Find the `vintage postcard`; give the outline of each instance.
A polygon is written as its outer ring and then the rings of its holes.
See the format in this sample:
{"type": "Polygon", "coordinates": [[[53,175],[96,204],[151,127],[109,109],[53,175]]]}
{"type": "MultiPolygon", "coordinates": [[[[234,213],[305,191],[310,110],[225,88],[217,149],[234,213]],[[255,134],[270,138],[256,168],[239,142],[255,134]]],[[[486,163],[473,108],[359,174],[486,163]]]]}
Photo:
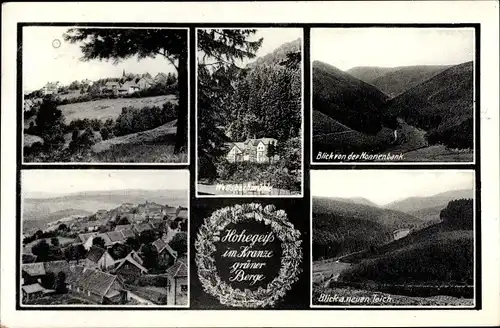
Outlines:
{"type": "Polygon", "coordinates": [[[57,3],[7,3],[2,5],[1,230],[0,326],[12,328],[67,327],[317,327],[498,325],[500,321],[498,177],[499,110],[498,1],[364,1],[362,5],[336,2],[187,2],[57,3]]]}

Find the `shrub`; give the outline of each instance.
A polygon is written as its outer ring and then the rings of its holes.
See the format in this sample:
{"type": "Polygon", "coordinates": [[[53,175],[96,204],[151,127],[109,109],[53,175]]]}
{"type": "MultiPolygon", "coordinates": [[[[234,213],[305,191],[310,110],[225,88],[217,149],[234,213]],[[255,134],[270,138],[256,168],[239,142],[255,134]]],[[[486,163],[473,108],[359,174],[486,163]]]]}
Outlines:
{"type": "Polygon", "coordinates": [[[460,229],[471,230],[473,229],[473,214],[474,208],[472,199],[460,199],[456,200],[453,200],[448,203],[447,207],[440,212],[440,217],[444,224],[453,227],[460,229]]]}
{"type": "Polygon", "coordinates": [[[97,119],[92,119],[91,122],[91,126],[94,132],[95,131],[100,131],[100,128],[101,130],[103,124],[101,120],[97,119]]]}
{"type": "Polygon", "coordinates": [[[109,139],[110,135],[110,133],[108,129],[104,127],[102,129],[101,127],[100,133],[103,140],[105,140],[109,139]]]}
{"type": "Polygon", "coordinates": [[[119,136],[149,130],[155,128],[173,120],[177,117],[177,106],[167,101],[161,108],[157,106],[150,107],[148,106],[139,109],[132,107],[124,107],[121,113],[117,119],[114,128],[114,135],[119,136]]]}

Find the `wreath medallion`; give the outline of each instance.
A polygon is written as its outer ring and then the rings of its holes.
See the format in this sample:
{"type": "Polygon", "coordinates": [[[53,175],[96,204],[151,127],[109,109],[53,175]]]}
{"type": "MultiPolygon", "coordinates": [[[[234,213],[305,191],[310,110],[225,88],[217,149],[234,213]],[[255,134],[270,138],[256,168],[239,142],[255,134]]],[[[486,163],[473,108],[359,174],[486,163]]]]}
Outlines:
{"type": "Polygon", "coordinates": [[[195,244],[196,252],[196,262],[198,270],[198,276],[205,292],[218,298],[221,304],[237,307],[255,308],[272,306],[291,289],[292,284],[297,281],[301,271],[300,264],[302,260],[302,254],[300,232],[294,228],[293,224],[288,221],[286,213],[282,210],[276,210],[275,205],[268,205],[264,208],[259,204],[251,203],[222,208],[212,213],[211,217],[204,220],[204,224],[200,227],[195,244]],[[236,224],[250,220],[254,220],[269,226],[272,232],[281,242],[281,265],[278,275],[264,288],[259,286],[256,290],[234,288],[228,283],[222,280],[217,271],[214,255],[217,249],[214,243],[221,241],[221,233],[230,224],[236,224]]]}

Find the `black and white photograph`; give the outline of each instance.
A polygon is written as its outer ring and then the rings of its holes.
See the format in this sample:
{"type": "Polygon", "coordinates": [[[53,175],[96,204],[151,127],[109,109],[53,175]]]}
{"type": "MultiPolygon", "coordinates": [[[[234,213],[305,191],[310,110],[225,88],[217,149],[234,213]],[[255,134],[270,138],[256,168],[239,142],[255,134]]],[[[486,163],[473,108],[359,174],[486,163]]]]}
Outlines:
{"type": "Polygon", "coordinates": [[[21,222],[22,236],[20,281],[21,305],[54,307],[61,306],[148,306],[189,307],[188,251],[189,203],[189,172],[185,170],[152,171],[145,170],[22,170],[21,175],[22,195],[21,222]]]}
{"type": "Polygon", "coordinates": [[[367,27],[363,28],[311,28],[312,87],[312,149],[311,160],[316,163],[367,162],[393,162],[474,163],[475,105],[475,28],[399,27],[367,27]]]}
{"type": "Polygon", "coordinates": [[[330,170],[312,170],[311,175],[312,215],[312,307],[420,306],[425,307],[473,307],[475,303],[475,173],[471,170],[330,170]]]}
{"type": "Polygon", "coordinates": [[[123,27],[37,26],[24,26],[22,30],[22,58],[23,132],[23,163],[188,163],[188,29],[123,27]]]}
{"type": "Polygon", "coordinates": [[[302,28],[263,28],[259,29],[197,29],[197,190],[198,196],[265,196],[278,197],[285,196],[300,197],[303,188],[302,177],[303,128],[302,101],[302,28]]]}

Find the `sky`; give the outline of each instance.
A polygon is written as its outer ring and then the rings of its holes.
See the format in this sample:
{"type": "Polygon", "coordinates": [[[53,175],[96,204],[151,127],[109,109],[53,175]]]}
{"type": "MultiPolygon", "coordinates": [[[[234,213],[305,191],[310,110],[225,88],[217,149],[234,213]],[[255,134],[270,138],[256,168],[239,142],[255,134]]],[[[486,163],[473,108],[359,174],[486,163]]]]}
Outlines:
{"type": "Polygon", "coordinates": [[[394,67],[416,65],[454,65],[474,60],[474,30],[469,28],[361,28],[339,28],[317,29],[312,28],[311,33],[311,60],[318,60],[334,66],[342,70],[347,70],[354,67],[363,66],[394,67]]]}
{"type": "Polygon", "coordinates": [[[107,77],[121,77],[124,69],[127,73],[134,73],[138,74],[149,73],[154,77],[158,72],[169,73],[176,73],[175,67],[161,56],[138,60],[135,56],[114,65],[113,61],[103,61],[95,60],[84,62],[80,60],[82,53],[78,44],[74,44],[64,41],[63,35],[70,27],[31,26],[23,28],[23,85],[24,91],[28,92],[39,89],[49,82],[59,81],[63,85],[67,85],[73,81],[87,79],[94,80],[107,77]],[[55,39],[60,41],[60,47],[52,46],[55,39]]]}
{"type": "Polygon", "coordinates": [[[440,171],[434,170],[420,171],[414,170],[410,171],[400,170],[311,170],[311,192],[313,196],[348,198],[360,197],[365,198],[381,206],[391,202],[404,199],[410,197],[420,197],[431,196],[440,193],[453,190],[469,189],[473,189],[474,173],[471,171],[440,171]]]}
{"type": "Polygon", "coordinates": [[[298,28],[263,28],[259,29],[255,29],[258,31],[248,39],[251,41],[256,41],[261,38],[264,38],[261,46],[256,53],[256,57],[254,59],[248,60],[242,63],[236,63],[240,66],[243,66],[259,57],[265,56],[267,54],[273,52],[277,48],[283,44],[293,41],[303,36],[302,29],[298,28]]]}
{"type": "Polygon", "coordinates": [[[187,190],[189,186],[189,172],[186,170],[159,170],[155,171],[151,170],[23,170],[21,173],[21,181],[23,193],[48,193],[65,194],[89,191],[103,191],[132,189],[155,190],[187,190]]]}

